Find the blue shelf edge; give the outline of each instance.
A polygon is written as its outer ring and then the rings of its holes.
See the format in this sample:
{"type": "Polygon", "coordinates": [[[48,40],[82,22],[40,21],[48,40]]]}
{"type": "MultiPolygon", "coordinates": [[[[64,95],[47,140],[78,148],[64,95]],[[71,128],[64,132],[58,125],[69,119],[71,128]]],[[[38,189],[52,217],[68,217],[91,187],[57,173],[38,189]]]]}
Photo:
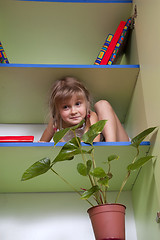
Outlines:
{"type": "MultiPolygon", "coordinates": [[[[0,143],[0,147],[54,147],[54,142],[19,142],[13,143],[9,142],[7,143],[0,143]]],[[[131,142],[96,142],[95,141],[94,146],[130,146],[131,144],[131,142]]],[[[148,146],[150,145],[150,141],[144,141],[139,145],[144,146],[148,146]]],[[[60,147],[64,146],[65,142],[59,142],[56,146],[60,147]]],[[[91,146],[88,144],[86,144],[82,142],[82,146],[91,146]]]]}
{"type": "Polygon", "coordinates": [[[140,65],[139,64],[127,65],[82,65],[66,64],[20,64],[14,63],[10,63],[8,64],[0,64],[0,67],[18,67],[22,68],[20,67],[29,68],[140,68],[140,65]]]}
{"type": "Polygon", "coordinates": [[[25,1],[40,2],[59,2],[66,3],[64,2],[69,3],[131,3],[134,1],[130,0],[56,0],[58,1],[52,0],[19,0],[21,1],[25,1]]]}

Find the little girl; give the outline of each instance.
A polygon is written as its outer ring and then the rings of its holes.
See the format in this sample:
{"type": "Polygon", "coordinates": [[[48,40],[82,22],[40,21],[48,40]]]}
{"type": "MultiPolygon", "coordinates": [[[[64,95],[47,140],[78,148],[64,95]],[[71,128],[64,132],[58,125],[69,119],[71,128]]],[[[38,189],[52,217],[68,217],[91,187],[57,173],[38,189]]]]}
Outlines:
{"type": "MultiPolygon", "coordinates": [[[[83,84],[76,79],[72,77],[67,77],[56,81],[51,89],[51,93],[49,103],[51,115],[49,122],[40,140],[44,142],[49,142],[52,138],[56,131],[63,128],[71,127],[78,124],[85,118],[85,122],[82,127],[76,130],[76,135],[81,138],[83,134],[89,129],[89,127],[98,121],[104,119],[108,120],[102,132],[105,139],[104,140],[109,142],[122,141],[130,141],[118,118],[112,108],[110,104],[105,100],[101,100],[94,105],[96,113],[90,110],[91,104],[90,94],[83,84]]],[[[62,141],[66,142],[72,139],[74,136],[72,131],[69,131],[64,137],[62,141]]],[[[100,134],[93,140],[96,142],[100,141],[100,134]]]]}
{"type": "MultiPolygon", "coordinates": [[[[98,121],[98,118],[96,113],[90,110],[90,95],[88,91],[81,82],[76,79],[72,77],[66,77],[56,81],[51,89],[51,93],[49,102],[51,117],[47,127],[44,132],[40,140],[40,141],[49,142],[52,138],[55,132],[63,128],[71,127],[78,124],[85,118],[85,122],[82,127],[76,130],[76,135],[81,138],[84,133],[88,130],[90,126],[98,121]]],[[[72,139],[74,136],[72,131],[69,131],[64,137],[62,141],[66,142],[72,139]]],[[[100,141],[100,136],[97,136],[93,141],[100,141]]]]}

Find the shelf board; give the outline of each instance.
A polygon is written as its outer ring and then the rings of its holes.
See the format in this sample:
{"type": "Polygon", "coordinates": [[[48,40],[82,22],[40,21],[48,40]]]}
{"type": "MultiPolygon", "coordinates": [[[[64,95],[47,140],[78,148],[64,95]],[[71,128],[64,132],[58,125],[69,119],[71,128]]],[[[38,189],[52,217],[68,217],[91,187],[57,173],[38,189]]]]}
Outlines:
{"type": "MultiPolygon", "coordinates": [[[[35,162],[45,157],[49,157],[53,160],[58,153],[64,143],[60,143],[59,146],[54,147],[54,143],[0,143],[0,152],[1,156],[0,163],[0,193],[25,192],[65,192],[73,190],[69,187],[60,179],[50,171],[49,171],[44,175],[39,176],[33,179],[27,181],[21,182],[21,177],[24,171],[31,165],[35,162]]],[[[110,191],[116,191],[119,189],[122,182],[126,174],[126,169],[127,165],[131,163],[136,152],[135,148],[131,147],[129,142],[105,143],[95,143],[95,159],[97,159],[96,164],[98,166],[104,166],[103,162],[107,159],[108,156],[112,154],[116,154],[120,156],[119,160],[112,161],[112,172],[114,177],[110,182],[110,191]]],[[[88,182],[85,177],[78,175],[76,169],[77,163],[82,161],[80,156],[76,156],[74,160],[68,161],[55,165],[55,170],[61,175],[67,179],[70,183],[74,183],[74,185],[77,189],[89,187],[88,182]]],[[[134,171],[129,179],[125,188],[125,190],[131,190],[138,174],[138,171],[134,171]]],[[[150,143],[148,142],[144,142],[140,147],[140,156],[144,155],[148,151],[150,143]]],[[[88,149],[91,147],[83,143],[82,142],[83,148],[88,149]]]]}
{"type": "Polygon", "coordinates": [[[101,1],[65,1],[14,1],[6,0],[1,2],[0,12],[1,28],[1,41],[7,56],[10,63],[30,63],[71,64],[93,64],[108,34],[114,34],[121,20],[122,21],[127,21],[132,12],[132,1],[126,1],[111,2],[101,1]]]}
{"type": "Polygon", "coordinates": [[[97,65],[81,64],[28,64],[16,63],[12,63],[6,64],[2,63],[1,65],[0,63],[0,68],[7,67],[15,67],[22,68],[20,67],[29,68],[93,68],[97,69],[102,68],[108,69],[109,68],[140,68],[140,65],[138,64],[122,65],[97,65]]]}
{"type": "Polygon", "coordinates": [[[71,65],[25,64],[0,64],[0,74],[1,78],[0,85],[0,108],[1,112],[0,117],[0,123],[43,123],[47,122],[46,118],[48,115],[48,104],[47,102],[50,89],[54,81],[64,76],[72,76],[76,77],[82,81],[90,91],[95,102],[101,99],[105,99],[109,101],[117,114],[121,122],[123,123],[128,109],[136,81],[139,71],[139,65],[119,65],[107,66],[85,65],[71,65]]]}
{"type": "Polygon", "coordinates": [[[67,3],[65,2],[72,3],[132,3],[132,0],[56,0],[58,1],[52,0],[21,0],[19,1],[24,1],[39,2],[58,2],[67,3]]]}

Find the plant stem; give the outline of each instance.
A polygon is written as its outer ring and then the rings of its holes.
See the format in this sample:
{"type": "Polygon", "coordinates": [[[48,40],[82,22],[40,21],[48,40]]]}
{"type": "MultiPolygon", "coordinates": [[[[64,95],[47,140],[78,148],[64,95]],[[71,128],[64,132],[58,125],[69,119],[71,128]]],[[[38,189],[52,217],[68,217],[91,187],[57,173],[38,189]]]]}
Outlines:
{"type": "MultiPolygon", "coordinates": [[[[74,130],[72,130],[74,134],[76,140],[80,149],[82,158],[85,165],[86,165],[86,161],[87,162],[85,154],[83,154],[81,145],[78,140],[76,134],[74,130]]],[[[95,193],[95,199],[98,205],[99,204],[103,204],[103,202],[100,191],[99,191],[95,193]]],[[[98,185],[96,179],[89,174],[88,175],[88,176],[92,186],[98,185]]],[[[96,166],[94,157],[94,153],[92,153],[94,151],[94,148],[92,152],[91,153],[91,155],[93,166],[94,169],[96,166]]],[[[92,146],[93,147],[93,143],[92,146]]]]}
{"type": "MultiPolygon", "coordinates": [[[[77,193],[81,196],[83,195],[75,188],[65,179],[61,176],[52,168],[50,168],[60,179],[61,177],[61,181],[62,180],[68,185],[77,193]]],[[[88,199],[84,199],[92,206],[94,206],[88,199]]]]}
{"type": "MultiPolygon", "coordinates": [[[[104,200],[103,202],[104,197],[103,192],[104,191],[99,191],[95,194],[97,195],[95,196],[97,200],[98,204],[104,204],[104,200]],[[102,197],[103,195],[103,198],[102,200],[102,197]],[[101,193],[102,195],[101,197],[101,193]]],[[[93,169],[97,168],[96,167],[96,164],[94,156],[94,147],[91,153],[91,156],[93,165],[93,169]]],[[[95,184],[96,185],[98,185],[96,178],[93,177],[95,184]]],[[[93,143],[92,146],[93,148],[93,143]]]]}
{"type": "Polygon", "coordinates": [[[130,172],[129,170],[121,186],[119,193],[118,192],[115,202],[116,204],[122,191],[130,175],[131,170],[130,172]]]}
{"type": "MultiPolygon", "coordinates": [[[[122,191],[130,175],[131,171],[130,169],[127,173],[127,174],[123,182],[122,183],[120,190],[117,195],[115,202],[116,204],[122,191]]],[[[136,155],[133,160],[132,163],[133,164],[136,160],[139,154],[139,147],[135,148],[137,149],[137,151],[136,155]]]]}
{"type": "MultiPolygon", "coordinates": [[[[94,147],[91,153],[91,156],[93,164],[93,168],[96,168],[96,164],[94,156],[94,147]]],[[[93,148],[93,143],[92,146],[93,148]]]]}
{"type": "Polygon", "coordinates": [[[105,187],[105,203],[107,203],[107,187],[105,187]]]}
{"type": "MultiPolygon", "coordinates": [[[[102,194],[103,198],[103,200],[101,197],[102,204],[106,203],[106,194],[104,189],[103,191],[103,187],[100,188],[102,188],[100,192],[102,194]]],[[[105,187],[105,189],[106,189],[106,188],[105,187]]]]}
{"type": "Polygon", "coordinates": [[[84,164],[86,164],[86,162],[85,155],[83,154],[81,145],[78,140],[76,134],[74,130],[72,130],[73,132],[78,145],[81,152],[81,154],[84,164]]]}

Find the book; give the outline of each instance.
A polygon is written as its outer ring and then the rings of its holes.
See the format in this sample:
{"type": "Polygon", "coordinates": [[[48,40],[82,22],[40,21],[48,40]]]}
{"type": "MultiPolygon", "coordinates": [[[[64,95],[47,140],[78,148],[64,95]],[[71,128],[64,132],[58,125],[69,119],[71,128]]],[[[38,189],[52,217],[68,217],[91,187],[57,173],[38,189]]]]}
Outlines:
{"type": "Polygon", "coordinates": [[[118,41],[121,35],[123,30],[126,23],[125,21],[121,21],[111,41],[102,59],[100,63],[100,65],[107,65],[112,53],[113,53],[113,52],[118,41]]]}
{"type": "Polygon", "coordinates": [[[34,140],[34,136],[0,136],[0,142],[33,142],[34,140]]]}
{"type": "Polygon", "coordinates": [[[9,63],[9,61],[8,60],[5,52],[1,42],[0,43],[0,63],[9,63]]]}
{"type": "Polygon", "coordinates": [[[127,42],[130,30],[132,29],[130,28],[131,24],[132,18],[129,18],[126,23],[126,25],[125,25],[122,33],[119,39],[111,56],[108,62],[108,65],[117,64],[117,63],[119,64],[122,58],[127,42]]]}
{"type": "Polygon", "coordinates": [[[113,34],[108,34],[107,38],[106,38],[105,42],[102,47],[98,54],[98,55],[94,63],[94,64],[99,65],[108,47],[113,37],[113,34]]]}

